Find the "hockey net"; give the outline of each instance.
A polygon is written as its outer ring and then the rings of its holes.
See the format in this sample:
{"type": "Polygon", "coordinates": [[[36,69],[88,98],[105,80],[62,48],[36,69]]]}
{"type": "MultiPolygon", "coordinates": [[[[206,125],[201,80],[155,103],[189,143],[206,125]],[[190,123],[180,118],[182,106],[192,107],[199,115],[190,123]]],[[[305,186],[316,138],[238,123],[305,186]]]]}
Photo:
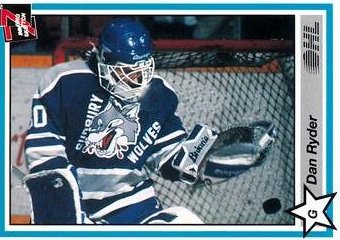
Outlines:
{"type": "MultiPolygon", "coordinates": [[[[256,119],[264,119],[273,122],[278,130],[278,138],[274,147],[262,165],[251,169],[245,173],[210,188],[201,188],[193,192],[184,183],[167,181],[152,173],[152,177],[155,181],[155,188],[164,207],[175,206],[185,206],[200,216],[205,223],[212,224],[294,224],[293,218],[284,211],[294,205],[294,107],[295,103],[294,54],[294,43],[290,41],[270,40],[159,40],[154,42],[156,49],[154,55],[157,74],[165,78],[178,93],[180,103],[178,107],[178,113],[188,131],[197,123],[202,123],[223,130],[231,126],[256,119]]],[[[90,41],[96,43],[96,39],[69,39],[59,45],[54,56],[54,63],[67,61],[78,57],[91,47],[90,41]]]]}

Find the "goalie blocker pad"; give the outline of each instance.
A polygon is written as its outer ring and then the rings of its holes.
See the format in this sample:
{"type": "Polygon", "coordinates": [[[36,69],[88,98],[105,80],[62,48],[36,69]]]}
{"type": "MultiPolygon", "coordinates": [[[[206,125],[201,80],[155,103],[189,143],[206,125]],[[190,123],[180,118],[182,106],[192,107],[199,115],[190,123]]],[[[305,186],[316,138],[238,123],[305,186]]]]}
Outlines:
{"type": "Polygon", "coordinates": [[[217,131],[212,130],[209,126],[197,124],[193,129],[186,140],[182,144],[181,148],[175,157],[172,162],[172,167],[179,171],[179,179],[187,184],[192,185],[198,180],[199,176],[199,170],[207,153],[216,140],[218,135],[217,131]]]}
{"type": "Polygon", "coordinates": [[[80,193],[77,181],[74,175],[70,169],[56,169],[52,170],[45,170],[37,173],[29,174],[23,179],[25,185],[31,195],[32,213],[31,220],[33,224],[81,224],[83,221],[82,211],[81,210],[80,193]]]}

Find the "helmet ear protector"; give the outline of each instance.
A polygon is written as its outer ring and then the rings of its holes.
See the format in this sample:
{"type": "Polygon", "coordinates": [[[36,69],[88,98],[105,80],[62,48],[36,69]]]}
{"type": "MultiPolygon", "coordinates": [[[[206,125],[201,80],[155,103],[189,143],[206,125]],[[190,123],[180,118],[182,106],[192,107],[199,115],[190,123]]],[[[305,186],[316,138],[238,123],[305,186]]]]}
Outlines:
{"type": "Polygon", "coordinates": [[[153,49],[152,40],[148,31],[140,23],[127,19],[114,19],[104,29],[100,37],[99,48],[97,54],[99,81],[101,86],[112,94],[124,100],[131,99],[138,97],[143,87],[151,80],[155,66],[154,61],[151,55],[153,49]]]}

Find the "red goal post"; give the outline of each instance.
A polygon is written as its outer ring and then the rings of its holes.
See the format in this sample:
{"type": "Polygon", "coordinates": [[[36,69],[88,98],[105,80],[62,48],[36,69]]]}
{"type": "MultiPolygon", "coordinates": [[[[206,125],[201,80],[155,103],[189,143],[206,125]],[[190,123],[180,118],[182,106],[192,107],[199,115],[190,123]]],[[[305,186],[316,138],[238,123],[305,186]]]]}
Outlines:
{"type": "MultiPolygon", "coordinates": [[[[294,53],[294,41],[290,40],[217,40],[206,40],[190,39],[176,40],[160,39],[154,41],[154,48],[158,51],[216,51],[216,49],[227,52],[242,52],[251,50],[257,52],[265,52],[267,51],[286,52],[294,53]]],[[[68,38],[59,43],[54,52],[53,57],[53,65],[67,61],[67,52],[75,49],[80,50],[91,49],[92,47],[91,43],[98,45],[98,39],[93,37],[87,37],[83,38],[68,38]]]]}

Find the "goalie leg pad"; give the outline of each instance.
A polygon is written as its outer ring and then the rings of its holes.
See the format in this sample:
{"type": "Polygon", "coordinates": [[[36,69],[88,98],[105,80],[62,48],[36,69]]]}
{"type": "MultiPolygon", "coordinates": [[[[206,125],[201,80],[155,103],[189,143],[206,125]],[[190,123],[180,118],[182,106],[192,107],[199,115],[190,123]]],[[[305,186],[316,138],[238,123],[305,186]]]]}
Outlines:
{"type": "Polygon", "coordinates": [[[56,169],[54,170],[47,170],[27,175],[24,179],[25,185],[30,193],[33,213],[32,214],[32,223],[37,224],[78,224],[82,223],[82,217],[79,188],[76,179],[72,172],[68,169],[56,169]]]}
{"type": "Polygon", "coordinates": [[[166,209],[165,209],[154,214],[150,216],[141,222],[141,224],[203,224],[203,221],[195,214],[189,210],[183,207],[171,207],[166,209]]]}

